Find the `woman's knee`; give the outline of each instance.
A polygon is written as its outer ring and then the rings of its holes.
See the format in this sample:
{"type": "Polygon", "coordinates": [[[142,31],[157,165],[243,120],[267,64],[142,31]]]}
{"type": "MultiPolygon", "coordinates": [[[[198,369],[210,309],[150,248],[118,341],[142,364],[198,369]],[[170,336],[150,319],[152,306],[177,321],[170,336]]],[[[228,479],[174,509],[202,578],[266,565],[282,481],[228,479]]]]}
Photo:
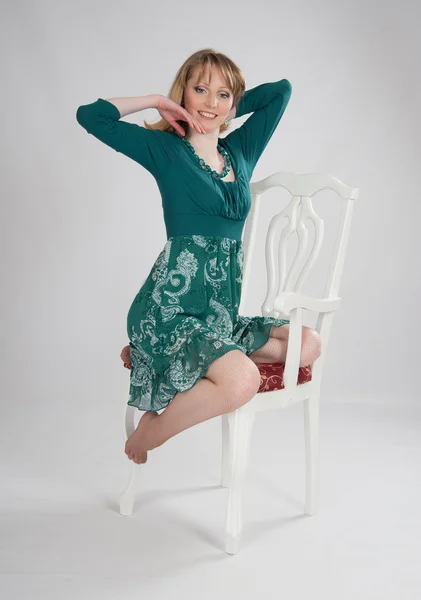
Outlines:
{"type": "MultiPolygon", "coordinates": [[[[321,353],[321,338],[319,333],[314,329],[308,326],[302,326],[302,349],[307,352],[311,351],[311,356],[319,357],[321,353]]],[[[275,326],[272,326],[270,336],[276,339],[285,340],[289,341],[290,324],[289,323],[279,327],[275,326]]]]}
{"type": "Polygon", "coordinates": [[[218,383],[227,403],[227,413],[243,405],[252,399],[258,391],[260,384],[260,372],[257,365],[244,353],[239,350],[227,353],[227,359],[224,363],[224,367],[220,373],[221,377],[218,379],[218,383]]]}
{"type": "Polygon", "coordinates": [[[303,327],[303,337],[302,342],[303,350],[306,350],[312,357],[315,361],[321,354],[321,338],[319,333],[315,330],[311,328],[307,327],[303,327]]]}
{"type": "Polygon", "coordinates": [[[205,376],[217,384],[232,409],[237,408],[252,399],[259,389],[260,383],[260,372],[257,365],[242,351],[236,349],[227,353],[213,362],[205,376]]]}

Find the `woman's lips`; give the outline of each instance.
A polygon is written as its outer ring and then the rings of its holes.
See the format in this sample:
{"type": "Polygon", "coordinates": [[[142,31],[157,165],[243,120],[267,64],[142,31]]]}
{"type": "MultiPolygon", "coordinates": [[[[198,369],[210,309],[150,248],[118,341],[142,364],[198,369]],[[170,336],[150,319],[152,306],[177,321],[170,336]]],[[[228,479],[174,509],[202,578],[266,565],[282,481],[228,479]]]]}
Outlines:
{"type": "Polygon", "coordinates": [[[214,120],[216,117],[217,116],[213,117],[207,117],[204,115],[203,115],[198,111],[199,116],[208,120],[214,120]]]}

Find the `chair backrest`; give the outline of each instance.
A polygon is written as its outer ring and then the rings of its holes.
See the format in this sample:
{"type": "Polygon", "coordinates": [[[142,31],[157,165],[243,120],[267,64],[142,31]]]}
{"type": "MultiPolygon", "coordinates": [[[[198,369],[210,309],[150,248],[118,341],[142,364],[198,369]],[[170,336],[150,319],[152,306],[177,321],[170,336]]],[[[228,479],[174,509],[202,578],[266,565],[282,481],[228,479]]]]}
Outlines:
{"type": "MultiPolygon", "coordinates": [[[[300,292],[320,252],[324,235],[324,221],[315,212],[312,205],[312,197],[318,192],[325,189],[333,190],[343,205],[333,253],[331,257],[329,271],[325,286],[324,299],[337,298],[342,274],[354,205],[354,200],[358,198],[359,189],[349,187],[330,174],[303,174],[278,172],[260,181],[250,183],[252,205],[245,224],[243,239],[243,248],[244,252],[242,290],[239,312],[242,312],[250,278],[251,262],[256,241],[256,232],[261,196],[270,189],[276,187],[285,188],[292,197],[287,207],[273,216],[270,222],[265,243],[265,251],[267,278],[267,292],[262,308],[262,315],[288,318],[288,314],[281,314],[274,309],[274,301],[282,292],[300,292]],[[286,255],[288,239],[297,231],[298,247],[289,271],[286,266],[286,255]],[[305,223],[309,218],[313,222],[315,233],[312,249],[307,259],[309,241],[308,230],[305,223]]],[[[323,317],[332,315],[320,315],[316,329],[321,334],[323,317]]],[[[329,334],[331,317],[325,327],[326,338],[329,334]]]]}

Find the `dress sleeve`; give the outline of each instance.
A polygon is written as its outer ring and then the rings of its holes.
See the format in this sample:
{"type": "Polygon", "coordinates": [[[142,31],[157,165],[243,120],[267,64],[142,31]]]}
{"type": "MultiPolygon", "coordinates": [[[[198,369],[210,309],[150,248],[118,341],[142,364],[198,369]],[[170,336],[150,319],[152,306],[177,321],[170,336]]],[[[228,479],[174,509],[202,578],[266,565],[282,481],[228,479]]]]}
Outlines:
{"type": "Polygon", "coordinates": [[[246,91],[241,98],[237,106],[236,118],[252,112],[254,113],[240,126],[225,137],[231,144],[236,145],[243,155],[250,167],[250,172],[252,173],[258,160],[272,136],[288,104],[292,90],[291,84],[286,78],[276,82],[265,83],[246,91]]]}
{"type": "Polygon", "coordinates": [[[158,130],[150,130],[138,124],[122,121],[120,113],[115,105],[104,99],[98,97],[98,100],[90,104],[80,106],[77,110],[76,115],[77,121],[87,132],[115,150],[127,156],[143,166],[157,179],[162,178],[178,153],[179,149],[173,142],[172,136],[165,132],[158,130]]]}

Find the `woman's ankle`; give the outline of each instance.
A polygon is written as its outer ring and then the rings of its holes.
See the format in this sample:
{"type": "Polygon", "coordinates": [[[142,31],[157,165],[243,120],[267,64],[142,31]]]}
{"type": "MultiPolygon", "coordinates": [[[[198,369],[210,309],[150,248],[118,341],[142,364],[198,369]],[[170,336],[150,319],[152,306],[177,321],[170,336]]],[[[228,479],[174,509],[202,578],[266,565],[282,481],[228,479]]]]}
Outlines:
{"type": "Polygon", "coordinates": [[[148,432],[148,449],[152,450],[162,445],[166,440],[162,433],[160,414],[154,412],[154,418],[151,418],[148,424],[149,431],[148,432]]]}

